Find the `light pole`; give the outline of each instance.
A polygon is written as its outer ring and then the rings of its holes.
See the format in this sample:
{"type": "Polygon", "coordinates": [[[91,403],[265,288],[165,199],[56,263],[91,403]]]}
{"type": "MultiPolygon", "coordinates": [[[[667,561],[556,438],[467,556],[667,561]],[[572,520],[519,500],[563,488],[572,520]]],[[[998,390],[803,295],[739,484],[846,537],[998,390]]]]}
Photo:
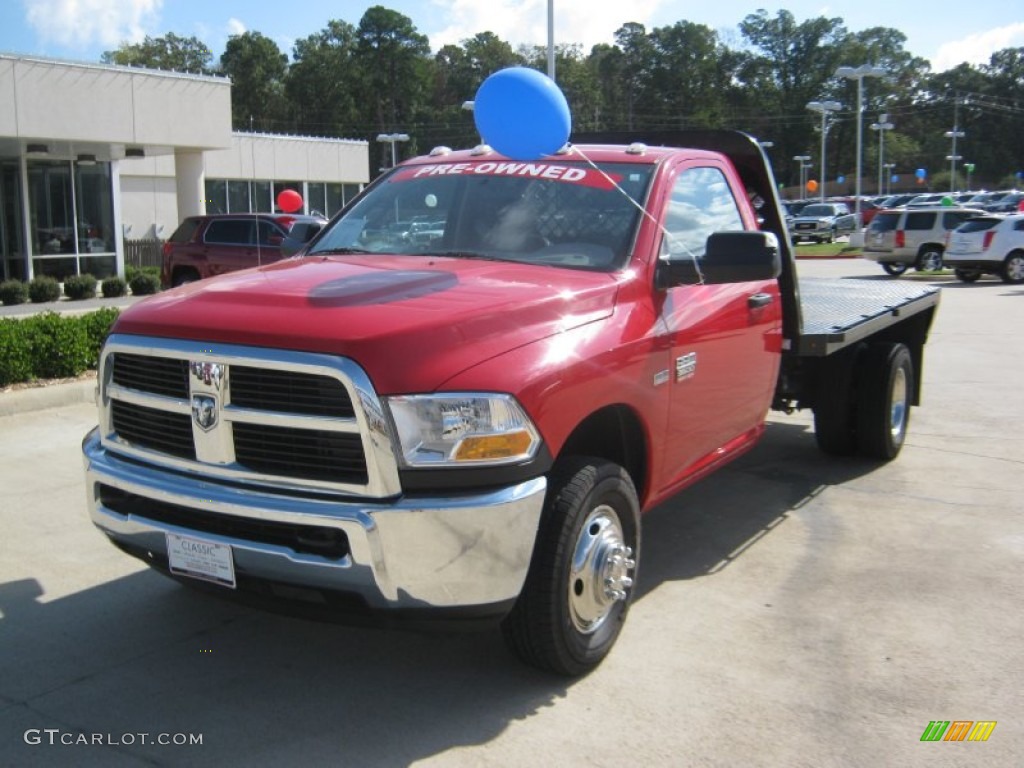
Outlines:
{"type": "Polygon", "coordinates": [[[885,163],[883,167],[884,167],[885,171],[886,187],[886,194],[891,194],[892,173],[897,164],[893,163],[885,163]]]}
{"type": "Polygon", "coordinates": [[[952,150],[950,155],[945,158],[951,162],[951,171],[950,192],[955,192],[956,168],[956,161],[963,158],[956,154],[956,142],[957,138],[962,138],[966,135],[964,131],[958,130],[955,125],[952,130],[944,133],[944,137],[952,139],[952,150]]]}
{"type": "Polygon", "coordinates": [[[377,142],[389,143],[391,147],[391,167],[396,166],[396,153],[395,144],[398,142],[404,142],[409,141],[410,138],[408,134],[402,133],[392,133],[388,134],[379,134],[376,138],[377,142]]]}
{"type": "Polygon", "coordinates": [[[863,103],[863,78],[868,77],[881,77],[888,73],[885,69],[871,64],[865,64],[857,67],[841,66],[835,71],[835,76],[857,80],[857,105],[856,118],[857,124],[856,145],[855,215],[859,226],[860,220],[860,211],[863,129],[862,121],[863,103]]]}
{"type": "Polygon", "coordinates": [[[804,177],[806,168],[810,166],[805,164],[812,158],[807,155],[799,155],[793,157],[793,160],[799,163],[799,188],[801,199],[804,197],[805,191],[805,182],[804,177]]]}
{"type": "Polygon", "coordinates": [[[884,113],[879,116],[879,122],[871,124],[870,129],[878,131],[879,138],[879,170],[878,193],[881,196],[883,185],[884,153],[884,137],[885,131],[890,130],[894,128],[894,124],[888,121],[888,114],[884,113]]]}
{"type": "Polygon", "coordinates": [[[828,120],[829,113],[837,111],[843,107],[837,101],[811,101],[806,106],[810,111],[820,112],[821,116],[821,155],[820,172],[821,180],[820,189],[821,193],[820,198],[821,202],[825,202],[826,192],[826,140],[829,127],[828,120]]]}

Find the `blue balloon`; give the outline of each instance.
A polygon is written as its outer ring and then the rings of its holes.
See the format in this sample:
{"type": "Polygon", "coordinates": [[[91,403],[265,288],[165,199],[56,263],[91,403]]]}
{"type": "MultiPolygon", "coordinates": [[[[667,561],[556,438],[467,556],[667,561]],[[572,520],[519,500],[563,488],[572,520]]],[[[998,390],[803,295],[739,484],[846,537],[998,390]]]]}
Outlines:
{"type": "Polygon", "coordinates": [[[841,175],[837,177],[836,181],[841,184],[845,182],[845,176],[841,175]]]}
{"type": "Polygon", "coordinates": [[[894,183],[898,182],[899,180],[899,176],[894,174],[893,176],[892,174],[890,181],[894,183]]]}
{"type": "Polygon", "coordinates": [[[927,174],[926,169],[920,168],[915,171],[915,176],[920,179],[926,178],[927,174]]]}
{"type": "Polygon", "coordinates": [[[474,121],[483,141],[500,153],[514,160],[529,161],[555,153],[567,143],[571,130],[571,115],[565,96],[552,80],[539,71],[524,67],[512,67],[498,71],[487,78],[477,91],[474,102],[474,121]]]}

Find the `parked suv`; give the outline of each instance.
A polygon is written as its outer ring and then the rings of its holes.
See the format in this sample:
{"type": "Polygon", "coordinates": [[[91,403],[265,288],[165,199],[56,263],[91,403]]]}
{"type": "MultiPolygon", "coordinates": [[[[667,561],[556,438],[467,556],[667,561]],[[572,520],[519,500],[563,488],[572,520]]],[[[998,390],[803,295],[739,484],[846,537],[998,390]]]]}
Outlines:
{"type": "Polygon", "coordinates": [[[305,243],[316,235],[327,221],[321,217],[289,214],[219,214],[186,217],[163,246],[161,278],[162,285],[166,288],[229,272],[270,263],[290,254],[281,247],[287,238],[295,247],[305,243]]]}
{"type": "Polygon", "coordinates": [[[806,206],[789,223],[791,239],[795,244],[805,239],[817,242],[832,242],[838,235],[852,233],[857,227],[857,219],[845,203],[828,202],[824,203],[813,203],[806,206]]]}
{"type": "Polygon", "coordinates": [[[968,219],[949,235],[946,257],[948,266],[953,267],[957,278],[964,282],[975,282],[984,273],[996,273],[1004,282],[1017,284],[1024,282],[1024,213],[1004,216],[989,214],[968,219]]]}
{"type": "Polygon", "coordinates": [[[981,209],[947,206],[895,209],[879,211],[865,231],[865,240],[862,252],[864,258],[878,262],[887,273],[894,276],[899,276],[912,266],[919,271],[934,271],[942,268],[946,235],[970,217],[982,213],[981,209]]]}

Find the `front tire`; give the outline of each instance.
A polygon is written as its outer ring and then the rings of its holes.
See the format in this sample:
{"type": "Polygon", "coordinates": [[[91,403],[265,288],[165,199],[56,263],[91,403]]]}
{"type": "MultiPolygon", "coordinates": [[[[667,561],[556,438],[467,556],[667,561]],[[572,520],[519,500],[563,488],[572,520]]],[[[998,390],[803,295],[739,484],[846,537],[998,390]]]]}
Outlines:
{"type": "Polygon", "coordinates": [[[902,262],[883,262],[881,265],[884,271],[891,276],[898,277],[907,271],[908,265],[902,262]]]}
{"type": "Polygon", "coordinates": [[[911,401],[914,388],[914,371],[912,357],[907,347],[900,343],[879,343],[870,346],[858,363],[857,408],[857,437],[860,453],[868,457],[887,461],[896,458],[904,443],[909,422],[911,401]]]}
{"type": "Polygon", "coordinates": [[[955,269],[954,272],[957,279],[962,282],[967,283],[973,283],[978,281],[981,276],[981,272],[978,270],[962,269],[955,269]]]}
{"type": "Polygon", "coordinates": [[[622,467],[598,458],[572,457],[560,461],[553,471],[526,582],[515,605],[502,624],[504,638],[513,652],[530,665],[566,676],[579,676],[596,667],[609,653],[623,625],[632,595],[640,548],[639,503],[633,483],[622,467]]]}
{"type": "Polygon", "coordinates": [[[1024,282],[1024,251],[1017,250],[1010,253],[1005,259],[1000,272],[1000,276],[1004,283],[1017,284],[1024,282]]]}

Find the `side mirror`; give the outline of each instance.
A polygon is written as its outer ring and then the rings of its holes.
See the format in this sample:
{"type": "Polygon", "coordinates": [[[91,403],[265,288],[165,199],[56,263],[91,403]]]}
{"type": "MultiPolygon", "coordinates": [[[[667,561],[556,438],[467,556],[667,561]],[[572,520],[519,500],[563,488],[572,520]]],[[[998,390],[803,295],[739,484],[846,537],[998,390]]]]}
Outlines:
{"type": "Polygon", "coordinates": [[[720,284],[768,280],[775,279],[781,273],[781,261],[778,241],[774,233],[758,231],[740,231],[736,232],[717,232],[710,235],[707,240],[704,254],[695,258],[687,254],[678,254],[669,259],[660,259],[657,269],[656,286],[661,289],[690,284],[720,284]]]}

